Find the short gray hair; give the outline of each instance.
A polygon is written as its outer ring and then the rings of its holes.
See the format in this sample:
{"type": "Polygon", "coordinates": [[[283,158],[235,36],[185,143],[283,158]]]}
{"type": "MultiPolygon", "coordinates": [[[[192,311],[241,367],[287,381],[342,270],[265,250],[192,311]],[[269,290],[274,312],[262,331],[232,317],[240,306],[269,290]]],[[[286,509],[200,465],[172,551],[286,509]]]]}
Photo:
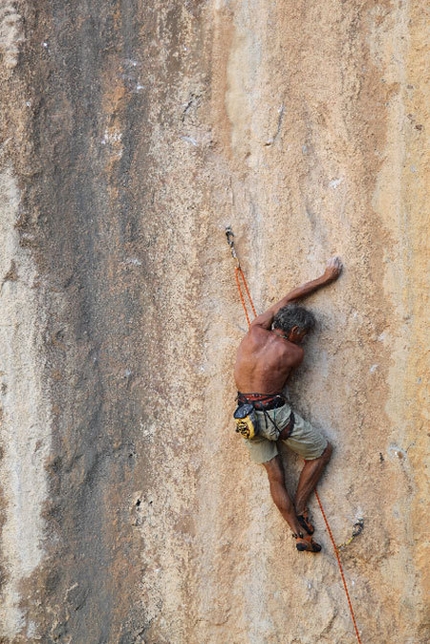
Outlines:
{"type": "Polygon", "coordinates": [[[274,328],[280,329],[287,333],[291,331],[293,327],[297,326],[301,330],[308,332],[312,330],[315,327],[316,321],[314,314],[305,308],[295,304],[288,304],[277,311],[274,317],[274,320],[272,326],[274,328]]]}

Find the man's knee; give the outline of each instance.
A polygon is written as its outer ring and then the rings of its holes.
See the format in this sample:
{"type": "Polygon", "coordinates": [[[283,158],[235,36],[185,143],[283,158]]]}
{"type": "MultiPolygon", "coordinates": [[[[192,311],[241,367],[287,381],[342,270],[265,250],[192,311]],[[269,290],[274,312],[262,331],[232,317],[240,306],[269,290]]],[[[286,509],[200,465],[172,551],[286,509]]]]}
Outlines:
{"type": "Polygon", "coordinates": [[[284,516],[284,518],[294,512],[294,508],[285,486],[284,476],[284,472],[281,457],[278,455],[264,464],[266,470],[268,475],[271,496],[275,504],[284,516]]]}
{"type": "Polygon", "coordinates": [[[333,451],[333,447],[328,441],[326,447],[320,456],[314,459],[305,459],[305,463],[320,462],[324,462],[322,463],[327,464],[331,458],[333,451]]]}
{"type": "Polygon", "coordinates": [[[269,461],[264,463],[263,464],[266,470],[269,480],[270,484],[284,484],[284,473],[281,458],[279,454],[269,461]]]}
{"type": "Polygon", "coordinates": [[[333,452],[333,448],[332,444],[328,442],[327,445],[320,458],[324,460],[327,464],[331,457],[333,452]]]}

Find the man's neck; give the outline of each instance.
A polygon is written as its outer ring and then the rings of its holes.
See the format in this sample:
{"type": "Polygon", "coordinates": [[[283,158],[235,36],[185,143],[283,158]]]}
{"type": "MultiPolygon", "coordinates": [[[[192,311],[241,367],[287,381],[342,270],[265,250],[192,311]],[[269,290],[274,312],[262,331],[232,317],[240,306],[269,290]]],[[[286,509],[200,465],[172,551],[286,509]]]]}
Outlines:
{"type": "Polygon", "coordinates": [[[280,332],[278,332],[278,329],[273,329],[272,331],[279,337],[281,337],[290,342],[290,340],[288,336],[280,332]]]}

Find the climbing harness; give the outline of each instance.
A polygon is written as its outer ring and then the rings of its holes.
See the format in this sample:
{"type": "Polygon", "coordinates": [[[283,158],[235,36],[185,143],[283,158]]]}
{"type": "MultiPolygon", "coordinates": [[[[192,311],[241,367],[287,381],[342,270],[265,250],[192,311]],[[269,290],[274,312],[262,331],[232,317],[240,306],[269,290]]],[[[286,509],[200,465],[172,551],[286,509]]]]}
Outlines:
{"type": "Polygon", "coordinates": [[[264,416],[266,433],[268,428],[269,421],[279,436],[284,432],[283,439],[288,438],[294,427],[294,414],[291,412],[289,421],[286,427],[281,431],[274,418],[269,415],[268,411],[279,408],[285,405],[286,401],[285,397],[282,393],[274,394],[246,393],[238,392],[238,406],[233,415],[236,422],[236,432],[241,434],[246,439],[254,439],[260,432],[260,424],[257,416],[255,412],[258,411],[262,412],[264,416]]]}
{"type": "MultiPolygon", "coordinates": [[[[316,488],[314,492],[330,538],[334,551],[348,604],[358,644],[362,644],[348,588],[346,581],[340,556],[340,550],[350,544],[354,538],[362,532],[364,526],[364,522],[361,518],[354,524],[352,537],[344,543],[337,546],[321,501],[316,488]]],[[[236,281],[240,298],[245,314],[247,321],[249,327],[251,323],[250,318],[240,282],[239,275],[241,280],[249,301],[249,305],[254,316],[257,317],[256,312],[242,268],[234,245],[234,233],[229,225],[225,230],[228,243],[230,247],[232,256],[236,262],[235,273],[236,281]]],[[[292,535],[296,538],[304,539],[302,535],[292,535]]],[[[299,549],[303,548],[308,549],[301,545],[299,549]]],[[[310,539],[310,537],[305,537],[305,539],[310,539]]]]}

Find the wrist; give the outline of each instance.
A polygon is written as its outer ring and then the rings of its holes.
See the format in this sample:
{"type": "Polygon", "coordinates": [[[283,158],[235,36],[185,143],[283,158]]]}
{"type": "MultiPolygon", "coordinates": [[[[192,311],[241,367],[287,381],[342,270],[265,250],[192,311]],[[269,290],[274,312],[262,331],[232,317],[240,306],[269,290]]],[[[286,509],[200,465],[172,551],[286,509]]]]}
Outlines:
{"type": "Polygon", "coordinates": [[[318,277],[318,282],[323,285],[331,281],[332,279],[333,278],[329,275],[325,273],[319,278],[318,277]]]}
{"type": "Polygon", "coordinates": [[[331,273],[324,273],[321,279],[322,279],[324,284],[333,282],[336,278],[336,276],[332,274],[334,273],[329,272],[331,273]]]}

